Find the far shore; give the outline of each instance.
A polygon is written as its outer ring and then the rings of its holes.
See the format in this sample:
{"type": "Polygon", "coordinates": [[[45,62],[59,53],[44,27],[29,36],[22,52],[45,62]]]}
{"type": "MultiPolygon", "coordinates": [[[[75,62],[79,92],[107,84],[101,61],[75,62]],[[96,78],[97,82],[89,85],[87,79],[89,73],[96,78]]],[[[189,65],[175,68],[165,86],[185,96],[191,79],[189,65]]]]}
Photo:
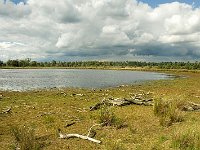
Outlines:
{"type": "Polygon", "coordinates": [[[142,71],[159,72],[164,72],[162,73],[171,72],[171,73],[178,72],[188,72],[199,73],[200,71],[200,70],[196,70],[180,69],[162,69],[154,67],[0,67],[0,69],[88,69],[105,70],[123,70],[138,71],[142,71]]]}

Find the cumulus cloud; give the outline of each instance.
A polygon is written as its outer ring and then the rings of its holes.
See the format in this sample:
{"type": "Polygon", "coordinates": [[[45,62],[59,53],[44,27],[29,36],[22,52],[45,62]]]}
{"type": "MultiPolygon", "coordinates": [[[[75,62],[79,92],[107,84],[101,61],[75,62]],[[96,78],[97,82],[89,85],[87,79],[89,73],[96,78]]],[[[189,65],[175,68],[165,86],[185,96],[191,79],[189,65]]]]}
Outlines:
{"type": "Polygon", "coordinates": [[[12,19],[16,19],[27,16],[28,15],[31,13],[31,8],[30,10],[29,6],[24,7],[24,3],[22,2],[17,5],[14,5],[11,1],[7,1],[6,4],[4,1],[0,1],[0,17],[4,17],[5,20],[8,16],[9,18],[11,17],[12,19]]]}
{"type": "Polygon", "coordinates": [[[74,1],[68,0],[59,0],[55,1],[43,0],[28,0],[25,5],[24,3],[15,4],[9,1],[6,3],[0,1],[0,52],[1,50],[0,59],[31,57],[35,59],[47,58],[49,59],[53,58],[62,59],[76,57],[83,57],[103,59],[107,58],[115,60],[120,58],[127,59],[138,59],[138,57],[154,57],[158,60],[162,57],[200,59],[200,8],[194,8],[191,5],[177,2],[162,4],[155,8],[150,7],[149,5],[135,0],[103,0],[99,1],[95,0],[78,0],[74,1]]]}

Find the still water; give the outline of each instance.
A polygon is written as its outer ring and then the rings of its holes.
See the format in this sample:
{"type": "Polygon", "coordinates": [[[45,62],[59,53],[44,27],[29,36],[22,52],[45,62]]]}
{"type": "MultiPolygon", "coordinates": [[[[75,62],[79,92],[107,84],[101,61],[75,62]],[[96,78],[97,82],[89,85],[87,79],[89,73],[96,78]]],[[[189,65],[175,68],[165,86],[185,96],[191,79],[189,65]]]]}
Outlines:
{"type": "Polygon", "coordinates": [[[57,88],[68,87],[91,88],[98,88],[113,87],[126,84],[134,84],[146,81],[153,80],[158,80],[170,78],[167,74],[158,73],[152,72],[134,71],[106,70],[98,70],[76,69],[0,69],[0,90],[5,90],[20,91],[37,89],[59,87],[57,88]]]}

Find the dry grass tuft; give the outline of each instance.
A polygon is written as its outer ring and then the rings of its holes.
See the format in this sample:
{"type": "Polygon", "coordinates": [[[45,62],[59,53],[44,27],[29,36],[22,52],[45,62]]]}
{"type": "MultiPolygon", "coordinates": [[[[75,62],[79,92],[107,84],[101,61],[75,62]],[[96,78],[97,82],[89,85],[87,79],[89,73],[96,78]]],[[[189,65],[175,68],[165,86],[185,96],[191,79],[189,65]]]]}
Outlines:
{"type": "Polygon", "coordinates": [[[15,149],[16,147],[16,149],[25,150],[39,150],[41,148],[39,143],[37,141],[35,136],[34,129],[24,126],[23,127],[19,127],[15,126],[16,127],[11,127],[11,132],[14,137],[16,141],[15,149]]]}
{"type": "Polygon", "coordinates": [[[184,118],[183,112],[182,112],[178,109],[177,104],[176,102],[169,101],[165,101],[162,99],[156,99],[154,102],[154,113],[158,118],[159,116],[159,121],[162,126],[169,126],[173,124],[174,123],[179,122],[181,122],[185,119],[184,118]]]}
{"type": "Polygon", "coordinates": [[[199,131],[198,127],[188,127],[190,128],[179,130],[178,132],[174,133],[173,137],[172,138],[172,146],[174,149],[187,150],[200,150],[200,129],[199,131]]]}
{"type": "Polygon", "coordinates": [[[109,107],[105,106],[101,108],[100,113],[98,117],[99,123],[103,124],[103,126],[113,126],[117,128],[118,129],[119,129],[125,126],[124,121],[116,116],[114,113],[109,107]]]}

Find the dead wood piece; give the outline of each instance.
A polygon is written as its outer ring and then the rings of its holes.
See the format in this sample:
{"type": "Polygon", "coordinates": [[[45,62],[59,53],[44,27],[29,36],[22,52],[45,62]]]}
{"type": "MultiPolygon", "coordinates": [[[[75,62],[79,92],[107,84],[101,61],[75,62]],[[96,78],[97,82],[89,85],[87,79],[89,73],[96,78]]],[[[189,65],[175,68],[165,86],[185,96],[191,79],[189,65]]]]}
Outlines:
{"type": "Polygon", "coordinates": [[[193,106],[190,106],[195,110],[199,110],[200,108],[200,104],[195,103],[191,102],[189,103],[193,106]]]}
{"type": "Polygon", "coordinates": [[[137,99],[130,99],[129,101],[133,104],[138,105],[142,105],[143,103],[141,100],[137,99]]]}
{"type": "Polygon", "coordinates": [[[65,134],[61,133],[61,131],[62,130],[58,129],[59,133],[59,138],[62,139],[76,138],[80,138],[86,140],[90,140],[88,141],[94,142],[99,144],[102,142],[99,140],[97,140],[88,136],[86,136],[78,134],[65,134]]]}
{"type": "Polygon", "coordinates": [[[61,94],[63,94],[64,96],[68,95],[64,92],[61,92],[61,94]]]}
{"type": "Polygon", "coordinates": [[[98,103],[93,106],[90,107],[90,111],[94,111],[95,110],[100,109],[101,106],[105,104],[101,102],[102,103],[98,103]]]}
{"type": "Polygon", "coordinates": [[[145,102],[153,102],[153,98],[149,98],[151,99],[145,99],[141,101],[145,102]]]}
{"type": "Polygon", "coordinates": [[[59,138],[63,139],[74,138],[80,138],[86,140],[88,140],[99,144],[102,142],[99,140],[97,140],[93,138],[90,138],[90,137],[78,134],[65,134],[59,133],[59,138]]]}
{"type": "Polygon", "coordinates": [[[67,123],[64,127],[66,128],[71,126],[75,124],[77,122],[74,121],[72,122],[67,123]]]}
{"type": "Polygon", "coordinates": [[[108,102],[110,105],[115,106],[123,106],[131,104],[131,102],[125,99],[122,99],[119,98],[115,99],[109,99],[108,102]]]}
{"type": "Polygon", "coordinates": [[[200,104],[194,103],[195,102],[190,102],[181,109],[184,111],[200,111],[200,104]]]}
{"type": "Polygon", "coordinates": [[[139,99],[135,97],[130,98],[132,99],[118,98],[114,99],[110,98],[111,99],[105,99],[91,107],[90,106],[90,111],[96,110],[101,108],[102,105],[111,106],[123,106],[135,104],[135,105],[139,105],[152,106],[153,104],[153,100],[152,98],[148,99],[143,99],[139,98],[139,99]]]}
{"type": "Polygon", "coordinates": [[[5,114],[6,112],[6,114],[11,112],[11,107],[9,107],[7,108],[1,112],[1,114],[5,114]]]}
{"type": "Polygon", "coordinates": [[[105,124],[103,123],[99,124],[95,124],[91,127],[90,128],[88,131],[88,132],[87,136],[90,137],[94,137],[96,134],[96,132],[94,132],[93,128],[97,126],[103,126],[105,124]]]}
{"type": "Polygon", "coordinates": [[[143,103],[143,105],[148,106],[153,106],[153,102],[148,101],[148,102],[143,103]]]}
{"type": "Polygon", "coordinates": [[[153,101],[145,100],[133,99],[128,100],[133,103],[131,104],[139,105],[152,106],[153,105],[153,101]]]}
{"type": "Polygon", "coordinates": [[[102,124],[95,124],[93,125],[89,128],[87,136],[82,135],[78,134],[65,134],[61,133],[61,129],[58,129],[59,134],[59,138],[63,139],[74,138],[80,138],[86,140],[88,140],[99,144],[102,142],[99,140],[97,140],[93,138],[96,134],[96,133],[93,128],[97,126],[101,126],[105,123],[100,123],[102,124]]]}
{"type": "Polygon", "coordinates": [[[73,93],[72,96],[81,96],[81,97],[85,95],[83,94],[77,94],[73,93]]]}

